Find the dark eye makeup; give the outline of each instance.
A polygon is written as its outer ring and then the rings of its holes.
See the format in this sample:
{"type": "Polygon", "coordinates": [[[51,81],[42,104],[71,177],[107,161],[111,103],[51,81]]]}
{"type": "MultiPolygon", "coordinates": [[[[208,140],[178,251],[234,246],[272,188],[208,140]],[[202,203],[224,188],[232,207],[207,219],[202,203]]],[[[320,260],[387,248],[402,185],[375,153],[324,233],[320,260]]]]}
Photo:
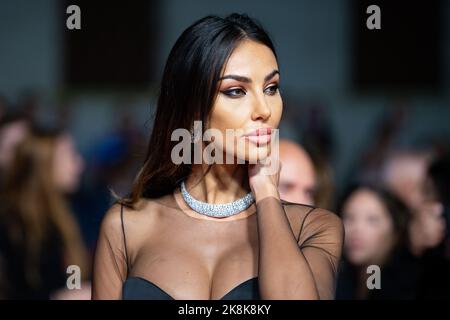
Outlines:
{"type": "Polygon", "coordinates": [[[275,84],[270,86],[265,89],[265,92],[270,95],[274,95],[278,92],[279,88],[279,85],[277,84],[275,84]]]}
{"type": "Polygon", "coordinates": [[[227,90],[221,91],[222,93],[229,97],[234,98],[240,97],[245,95],[247,93],[241,88],[232,88],[227,90]]]}
{"type": "MultiPolygon", "coordinates": [[[[243,96],[246,95],[246,91],[242,88],[233,88],[221,91],[221,93],[229,97],[234,98],[238,98],[243,96]]],[[[264,93],[270,95],[274,95],[278,92],[279,88],[279,84],[274,84],[269,86],[264,89],[264,93]]]]}

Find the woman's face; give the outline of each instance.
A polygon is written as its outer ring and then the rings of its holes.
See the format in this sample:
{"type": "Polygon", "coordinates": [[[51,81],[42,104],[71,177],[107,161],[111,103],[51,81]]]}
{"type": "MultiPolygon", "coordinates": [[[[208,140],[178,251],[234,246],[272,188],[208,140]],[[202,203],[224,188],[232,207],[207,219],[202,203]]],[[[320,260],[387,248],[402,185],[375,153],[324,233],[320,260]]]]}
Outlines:
{"type": "Polygon", "coordinates": [[[358,189],[348,199],[344,205],[343,210],[343,221],[345,229],[345,238],[344,251],[351,264],[358,265],[381,264],[388,255],[394,244],[395,233],[393,223],[387,210],[380,199],[374,192],[364,189],[358,189]]]}
{"type": "Polygon", "coordinates": [[[256,162],[256,160],[265,158],[270,152],[270,139],[274,142],[274,135],[271,136],[268,130],[277,128],[282,114],[282,99],[278,89],[280,78],[276,59],[272,51],[266,46],[254,41],[245,40],[238,45],[231,55],[224,68],[222,79],[219,83],[218,94],[213,106],[208,128],[217,130],[218,137],[214,136],[215,148],[222,151],[226,155],[243,160],[256,162]],[[233,129],[235,135],[226,139],[226,129],[233,129]],[[258,128],[263,130],[255,132],[258,128]]]}
{"type": "Polygon", "coordinates": [[[68,135],[63,135],[58,139],[55,150],[53,162],[53,171],[56,187],[63,192],[71,193],[77,189],[83,168],[83,160],[75,148],[72,138],[68,135]]]}

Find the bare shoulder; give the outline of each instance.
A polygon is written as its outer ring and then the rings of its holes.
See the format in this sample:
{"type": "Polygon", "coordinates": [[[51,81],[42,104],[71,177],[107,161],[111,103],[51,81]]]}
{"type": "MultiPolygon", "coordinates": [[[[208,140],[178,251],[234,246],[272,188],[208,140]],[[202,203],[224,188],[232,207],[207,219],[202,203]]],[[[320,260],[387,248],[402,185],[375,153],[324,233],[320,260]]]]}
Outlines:
{"type": "Polygon", "coordinates": [[[126,224],[128,228],[129,225],[140,221],[151,205],[151,202],[142,199],[132,206],[124,205],[118,202],[114,203],[106,212],[103,218],[102,222],[101,227],[103,231],[120,231],[120,233],[126,224]]]}
{"type": "Polygon", "coordinates": [[[158,217],[160,210],[153,200],[145,199],[141,199],[132,206],[124,205],[120,203],[115,203],[106,211],[101,224],[99,238],[105,239],[111,243],[115,243],[119,248],[126,244],[126,252],[132,258],[144,242],[157,233],[158,229],[158,217]]]}
{"type": "Polygon", "coordinates": [[[118,203],[115,203],[107,210],[102,220],[101,227],[102,232],[112,232],[120,230],[122,221],[121,219],[121,215],[122,205],[118,203]]]}
{"type": "Polygon", "coordinates": [[[169,225],[171,221],[173,221],[174,204],[170,202],[170,196],[163,196],[159,198],[141,198],[131,206],[127,206],[115,205],[110,209],[111,213],[107,211],[107,215],[111,214],[111,223],[124,229],[121,232],[126,233],[127,240],[131,245],[134,244],[137,246],[144,240],[152,236],[161,234],[162,227],[169,225]]]}

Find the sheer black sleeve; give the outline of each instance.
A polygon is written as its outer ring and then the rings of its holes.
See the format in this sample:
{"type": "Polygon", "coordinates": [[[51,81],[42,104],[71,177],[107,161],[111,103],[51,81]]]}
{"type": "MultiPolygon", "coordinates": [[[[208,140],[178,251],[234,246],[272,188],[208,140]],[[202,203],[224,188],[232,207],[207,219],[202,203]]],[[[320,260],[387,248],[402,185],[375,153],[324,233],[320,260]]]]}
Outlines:
{"type": "Polygon", "coordinates": [[[343,225],[339,217],[325,209],[315,208],[309,211],[304,220],[302,229],[300,233],[298,244],[310,267],[313,274],[318,292],[321,299],[333,299],[335,295],[335,291],[338,265],[340,260],[344,236],[344,230],[343,225]]]}
{"type": "Polygon", "coordinates": [[[273,197],[267,197],[257,202],[260,239],[260,263],[259,267],[261,292],[265,299],[333,299],[335,294],[337,268],[341,254],[344,233],[341,219],[333,213],[326,210],[293,203],[285,205],[283,201],[273,197]],[[292,219],[300,219],[299,228],[292,228],[292,219]]]}
{"type": "Polygon", "coordinates": [[[122,206],[117,204],[107,212],[102,222],[99,234],[95,255],[93,272],[92,295],[92,299],[121,299],[122,295],[122,286],[127,277],[128,265],[126,247],[125,231],[124,227],[122,206]]]}

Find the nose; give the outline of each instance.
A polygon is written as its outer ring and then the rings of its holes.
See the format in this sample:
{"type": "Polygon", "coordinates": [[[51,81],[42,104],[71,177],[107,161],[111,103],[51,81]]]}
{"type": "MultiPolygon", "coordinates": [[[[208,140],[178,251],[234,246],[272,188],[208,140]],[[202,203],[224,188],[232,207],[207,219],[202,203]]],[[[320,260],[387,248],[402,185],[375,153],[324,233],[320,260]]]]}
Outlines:
{"type": "Polygon", "coordinates": [[[261,94],[257,95],[253,104],[252,120],[255,121],[260,120],[265,121],[270,118],[271,114],[271,108],[268,103],[264,94],[261,94]]]}

